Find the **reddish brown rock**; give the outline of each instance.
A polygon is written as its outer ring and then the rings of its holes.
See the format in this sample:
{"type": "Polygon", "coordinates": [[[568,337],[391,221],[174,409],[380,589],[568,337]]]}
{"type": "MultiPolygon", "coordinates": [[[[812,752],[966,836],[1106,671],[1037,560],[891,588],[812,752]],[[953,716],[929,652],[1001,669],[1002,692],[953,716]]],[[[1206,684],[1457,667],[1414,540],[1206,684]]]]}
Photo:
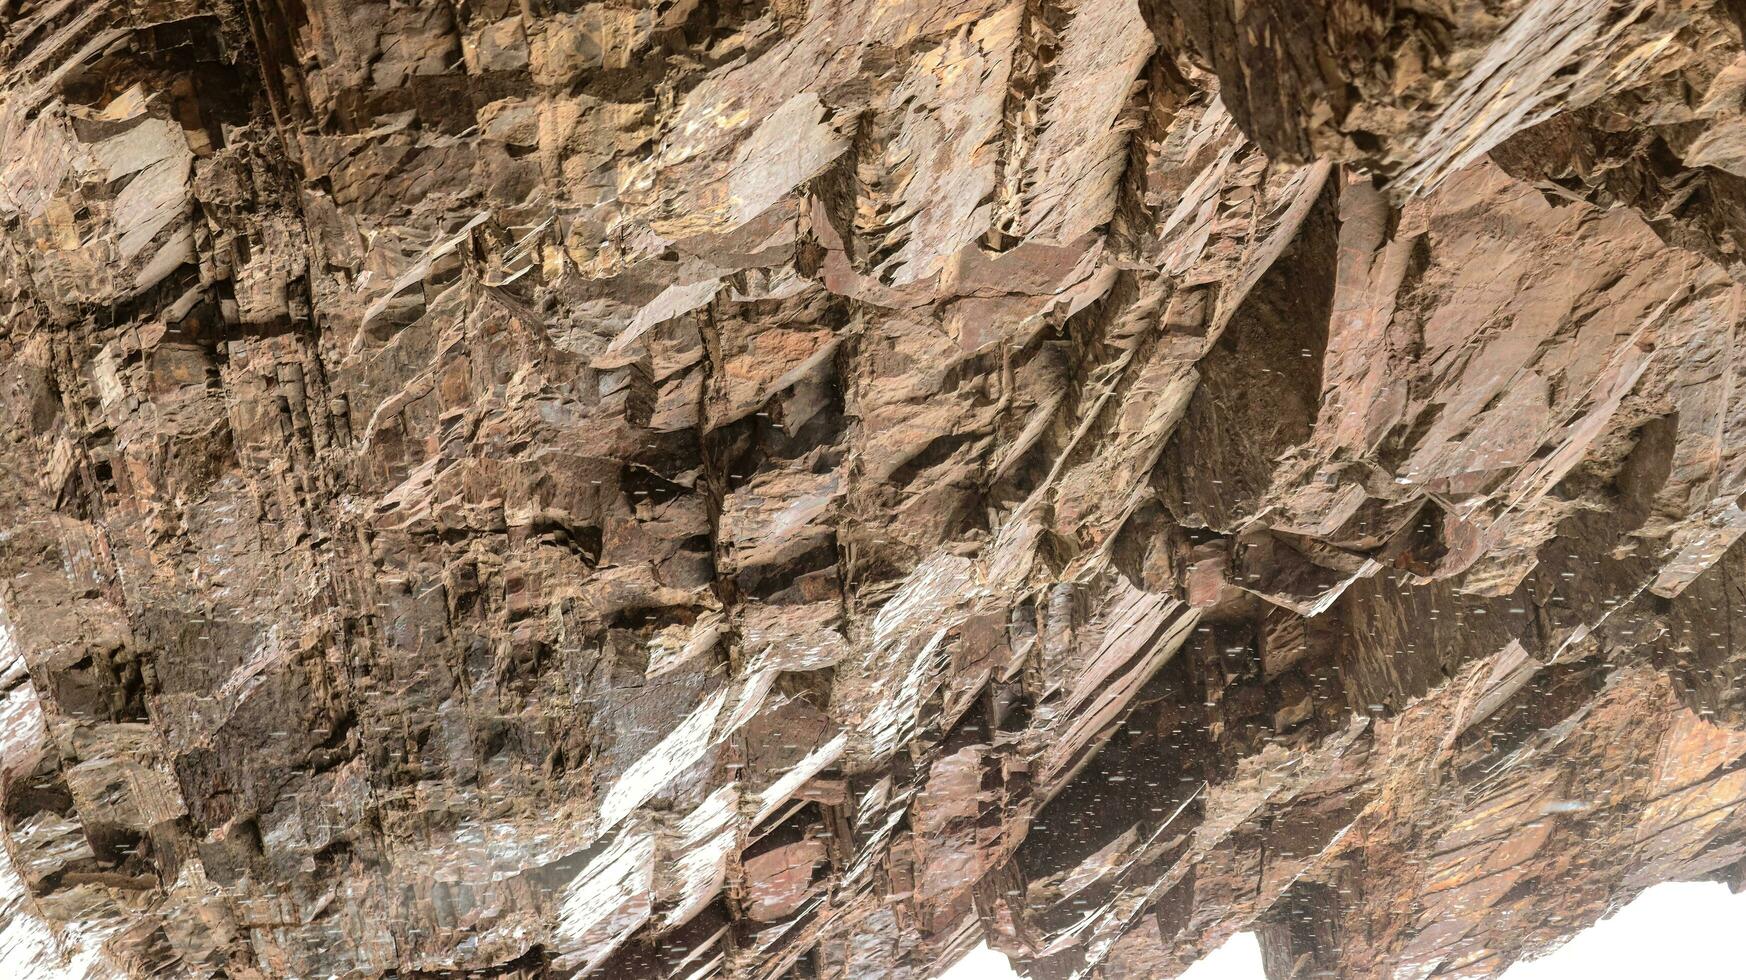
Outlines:
{"type": "Polygon", "coordinates": [[[980,941],[1039,978],[1164,978],[1237,931],[1257,931],[1273,977],[1492,977],[1664,879],[1746,880],[1746,594],[1746,401],[1743,397],[1746,57],[1735,3],[1566,0],[1384,4],[1339,0],[611,0],[0,0],[0,824],[0,972],[17,977],[708,977],[926,980],[980,941]]]}

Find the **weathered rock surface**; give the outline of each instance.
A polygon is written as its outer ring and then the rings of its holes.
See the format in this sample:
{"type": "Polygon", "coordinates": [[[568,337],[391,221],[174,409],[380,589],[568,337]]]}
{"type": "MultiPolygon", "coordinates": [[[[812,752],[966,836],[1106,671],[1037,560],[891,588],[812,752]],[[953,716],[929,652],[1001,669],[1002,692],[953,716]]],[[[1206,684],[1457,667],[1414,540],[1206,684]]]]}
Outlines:
{"type": "Polygon", "coordinates": [[[0,976],[27,978],[542,977],[924,979],[984,939],[1038,978],[1161,979],[1241,929],[1259,932],[1271,977],[1486,977],[1550,947],[1658,880],[1746,878],[1746,524],[1746,3],[1693,0],[0,0],[0,817],[0,976]]]}

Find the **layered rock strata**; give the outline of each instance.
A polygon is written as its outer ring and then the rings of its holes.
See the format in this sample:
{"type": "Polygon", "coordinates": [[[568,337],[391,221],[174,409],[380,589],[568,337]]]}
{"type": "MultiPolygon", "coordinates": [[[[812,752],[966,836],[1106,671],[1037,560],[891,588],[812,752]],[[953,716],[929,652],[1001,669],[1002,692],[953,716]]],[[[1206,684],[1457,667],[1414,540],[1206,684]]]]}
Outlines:
{"type": "Polygon", "coordinates": [[[926,980],[982,941],[1037,978],[1168,978],[1239,930],[1259,933],[1270,978],[1493,977],[1665,879],[1746,880],[1746,567],[1746,45],[1734,0],[0,0],[0,975],[25,978],[554,978],[926,980]]]}

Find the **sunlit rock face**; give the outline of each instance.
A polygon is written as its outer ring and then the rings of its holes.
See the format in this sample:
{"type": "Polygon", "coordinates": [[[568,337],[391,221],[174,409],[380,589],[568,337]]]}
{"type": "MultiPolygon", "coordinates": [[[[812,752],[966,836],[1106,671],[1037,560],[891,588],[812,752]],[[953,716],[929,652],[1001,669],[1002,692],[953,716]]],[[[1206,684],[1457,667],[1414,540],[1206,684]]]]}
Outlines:
{"type": "Polygon", "coordinates": [[[1743,879],[1746,873],[1746,545],[1746,51],[1731,1],[1611,0],[0,0],[0,817],[0,973],[70,978],[547,977],[924,980],[984,940],[1034,978],[1162,979],[1244,930],[1258,934],[1270,977],[1492,977],[1664,879],[1743,879]]]}

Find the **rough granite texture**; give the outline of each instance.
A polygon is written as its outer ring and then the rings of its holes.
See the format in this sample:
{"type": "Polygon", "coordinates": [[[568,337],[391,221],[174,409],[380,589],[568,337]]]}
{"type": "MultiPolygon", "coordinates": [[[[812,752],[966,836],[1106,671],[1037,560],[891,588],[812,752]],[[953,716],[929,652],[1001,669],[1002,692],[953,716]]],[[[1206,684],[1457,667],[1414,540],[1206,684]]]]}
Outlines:
{"type": "Polygon", "coordinates": [[[9,978],[600,978],[925,980],[984,940],[1038,979],[1160,980],[1243,929],[1259,933],[1271,979],[1485,977],[1550,948],[1659,880],[1746,880],[1746,616],[1746,1],[1683,0],[0,0],[0,975],[9,978]]]}

